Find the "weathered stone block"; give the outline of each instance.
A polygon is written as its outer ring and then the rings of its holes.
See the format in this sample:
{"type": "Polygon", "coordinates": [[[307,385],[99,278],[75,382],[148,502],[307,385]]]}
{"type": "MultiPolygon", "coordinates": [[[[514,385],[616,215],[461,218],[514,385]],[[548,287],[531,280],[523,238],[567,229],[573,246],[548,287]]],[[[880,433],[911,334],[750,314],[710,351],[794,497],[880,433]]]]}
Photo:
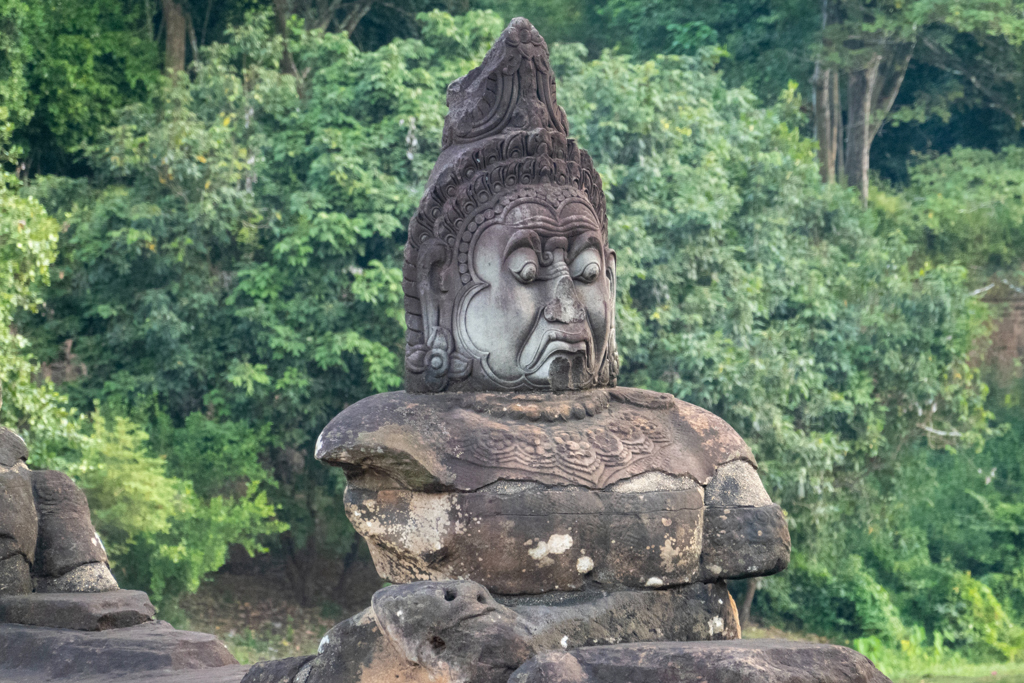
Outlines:
{"type": "Polygon", "coordinates": [[[95,562],[81,565],[58,577],[39,577],[34,580],[35,590],[40,593],[94,593],[118,590],[118,585],[106,564],[101,562],[95,562]]]}
{"type": "Polygon", "coordinates": [[[703,640],[737,638],[739,629],[735,606],[724,584],[711,585],[697,584],[664,591],[645,590],[570,596],[562,594],[563,605],[522,604],[510,607],[497,603],[482,585],[467,581],[440,581],[391,586],[377,592],[369,609],[331,629],[321,643],[320,654],[310,663],[307,683],[329,683],[352,680],[362,682],[504,683],[515,669],[537,653],[601,643],[692,638],[703,640]]]}
{"type": "Polygon", "coordinates": [[[35,626],[86,631],[99,631],[124,628],[152,620],[156,611],[143,591],[117,590],[99,593],[35,593],[24,595],[11,595],[0,597],[0,623],[11,623],[35,626]]]}
{"type": "MultiPolygon", "coordinates": [[[[164,680],[162,675],[174,671],[201,670],[238,664],[225,646],[212,635],[176,630],[165,622],[151,622],[127,628],[95,632],[36,627],[0,623],[0,680],[18,681],[55,680],[91,681],[95,680],[154,681],[164,680]]],[[[209,681],[240,680],[245,669],[232,668],[227,677],[197,675],[176,680],[209,681]]]]}
{"type": "Polygon", "coordinates": [[[29,594],[32,590],[32,581],[30,571],[30,566],[22,554],[14,554],[0,561],[0,597],[7,595],[29,594]]]}
{"type": "Polygon", "coordinates": [[[571,648],[602,644],[672,640],[680,641],[734,639],[740,636],[739,620],[735,604],[723,581],[716,584],[699,583],[666,590],[617,591],[586,600],[581,599],[556,605],[540,605],[520,604],[512,607],[529,626],[532,643],[538,651],[571,648]]]}
{"type": "Polygon", "coordinates": [[[884,683],[889,680],[876,669],[867,658],[848,648],[778,640],[742,640],[710,643],[644,643],[583,648],[566,652],[551,652],[538,655],[526,663],[510,677],[509,683],[835,683],[884,683]]]}
{"type": "Polygon", "coordinates": [[[705,491],[705,504],[711,508],[736,507],[763,507],[773,504],[755,470],[747,461],[733,461],[720,466],[712,479],[707,485],[705,491]]]}
{"type": "Polygon", "coordinates": [[[31,563],[35,558],[38,522],[32,489],[31,474],[25,465],[19,461],[10,467],[0,467],[0,560],[18,553],[31,563]]]}
{"type": "Polygon", "coordinates": [[[303,656],[263,662],[259,662],[251,667],[242,679],[240,683],[291,683],[300,672],[314,659],[314,655],[303,656]]]}
{"type": "Polygon", "coordinates": [[[41,470],[32,472],[32,482],[38,519],[38,536],[33,573],[34,577],[58,577],[81,565],[107,561],[106,554],[91,522],[88,503],[85,495],[67,475],[56,471],[41,470]]]}
{"type": "Polygon", "coordinates": [[[18,463],[27,460],[28,453],[26,445],[19,435],[3,426],[0,426],[0,466],[5,467],[12,467],[18,463]]]}
{"type": "Polygon", "coordinates": [[[701,562],[701,577],[706,580],[721,578],[736,579],[774,574],[783,570],[788,566],[791,544],[788,526],[779,506],[770,505],[762,507],[707,508],[704,523],[704,538],[701,562]]]}
{"type": "Polygon", "coordinates": [[[390,581],[401,582],[467,577],[500,594],[516,595],[580,589],[590,583],[609,588],[680,585],[696,579],[701,551],[703,503],[699,489],[629,493],[594,491],[578,487],[555,489],[540,486],[509,494],[484,491],[469,493],[423,493],[401,490],[367,491],[349,485],[345,497],[347,513],[357,531],[367,539],[379,572],[390,581]]]}

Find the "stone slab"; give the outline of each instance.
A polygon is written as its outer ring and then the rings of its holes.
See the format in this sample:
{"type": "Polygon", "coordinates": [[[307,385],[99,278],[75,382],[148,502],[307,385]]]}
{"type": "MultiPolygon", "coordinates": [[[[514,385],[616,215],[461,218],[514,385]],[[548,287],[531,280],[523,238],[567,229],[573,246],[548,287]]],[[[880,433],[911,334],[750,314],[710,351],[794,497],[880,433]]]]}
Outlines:
{"type": "Polygon", "coordinates": [[[77,683],[240,683],[251,667],[242,665],[229,665],[215,668],[192,670],[168,670],[148,671],[143,673],[107,674],[98,676],[84,675],[75,675],[65,678],[53,678],[45,673],[24,670],[10,671],[0,670],[0,683],[55,683],[59,681],[66,681],[77,683]]]}
{"type": "Polygon", "coordinates": [[[73,680],[79,683],[86,681],[150,681],[212,683],[234,683],[241,680],[245,669],[239,666],[225,646],[212,635],[177,630],[165,622],[157,621],[126,628],[96,632],[46,628],[0,623],[0,681],[73,680]],[[206,671],[218,667],[229,667],[215,673],[206,671]]]}
{"type": "Polygon", "coordinates": [[[779,640],[739,640],[695,643],[643,643],[590,647],[567,651],[542,653],[524,664],[509,677],[509,683],[744,683],[886,683],[890,680],[880,673],[867,658],[846,647],[779,640]]]}
{"type": "Polygon", "coordinates": [[[130,627],[152,620],[155,610],[146,593],[141,591],[118,590],[99,593],[35,593],[23,595],[0,596],[0,623],[6,623],[82,631],[101,631],[130,627]]]}

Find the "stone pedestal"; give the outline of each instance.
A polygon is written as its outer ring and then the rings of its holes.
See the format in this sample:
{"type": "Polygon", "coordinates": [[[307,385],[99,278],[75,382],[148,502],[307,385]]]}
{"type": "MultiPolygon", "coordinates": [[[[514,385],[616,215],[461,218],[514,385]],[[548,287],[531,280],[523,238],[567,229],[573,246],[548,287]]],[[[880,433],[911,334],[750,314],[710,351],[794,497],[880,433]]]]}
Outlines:
{"type": "Polygon", "coordinates": [[[238,683],[246,671],[213,635],[174,630],[168,623],[154,621],[155,609],[143,591],[120,590],[108,567],[105,550],[91,523],[88,503],[83,492],[63,473],[41,470],[31,471],[26,467],[27,450],[23,441],[11,431],[0,426],[0,683],[31,683],[52,681],[144,683],[238,683]]]}

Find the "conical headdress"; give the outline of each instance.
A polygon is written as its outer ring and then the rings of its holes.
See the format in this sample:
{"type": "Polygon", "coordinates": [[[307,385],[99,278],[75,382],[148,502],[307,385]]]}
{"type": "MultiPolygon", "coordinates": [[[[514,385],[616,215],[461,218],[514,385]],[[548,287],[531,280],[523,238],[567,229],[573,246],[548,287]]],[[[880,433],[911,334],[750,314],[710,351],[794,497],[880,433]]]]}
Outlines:
{"type": "Polygon", "coordinates": [[[469,359],[460,358],[451,335],[451,309],[424,310],[423,288],[430,285],[454,298],[460,288],[471,282],[463,262],[461,270],[456,257],[465,232],[474,230],[494,215],[511,196],[540,190],[570,193],[584,197],[593,208],[601,226],[603,242],[607,243],[607,219],[601,181],[588,154],[569,136],[565,112],[556,102],[556,87],[546,42],[527,19],[513,19],[479,66],[450,84],[446,93],[449,112],[443,129],[442,151],[430,177],[420,206],[410,222],[403,274],[407,329],[406,386],[409,391],[442,391],[450,379],[460,379],[470,372],[469,359]],[[438,351],[431,363],[431,350],[438,351]]]}

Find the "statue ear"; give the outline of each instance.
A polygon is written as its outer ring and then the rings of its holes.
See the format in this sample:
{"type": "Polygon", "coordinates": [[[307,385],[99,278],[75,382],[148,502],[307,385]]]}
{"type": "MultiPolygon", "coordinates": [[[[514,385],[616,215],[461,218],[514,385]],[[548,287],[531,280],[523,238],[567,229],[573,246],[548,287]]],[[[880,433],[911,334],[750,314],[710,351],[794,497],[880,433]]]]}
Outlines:
{"type": "Polygon", "coordinates": [[[605,250],[606,274],[607,279],[609,280],[610,292],[613,304],[615,300],[616,296],[617,277],[616,272],[616,259],[617,259],[615,251],[609,248],[605,250]]]}
{"type": "Polygon", "coordinates": [[[607,361],[602,371],[602,375],[607,371],[607,377],[602,376],[602,381],[609,386],[616,386],[619,367],[619,360],[617,350],[615,318],[617,286],[617,275],[616,271],[617,259],[614,250],[606,248],[606,275],[609,281],[611,308],[611,321],[607,349],[607,361]]]}
{"type": "Polygon", "coordinates": [[[424,338],[429,342],[433,329],[440,324],[441,307],[445,290],[443,273],[444,267],[448,259],[448,249],[444,243],[438,240],[431,240],[420,246],[416,261],[416,286],[422,309],[424,338]]]}
{"type": "Polygon", "coordinates": [[[416,284],[422,312],[423,339],[427,348],[424,359],[424,381],[430,391],[439,392],[445,388],[450,364],[449,357],[453,349],[451,332],[442,319],[444,294],[446,290],[444,279],[444,270],[448,260],[449,250],[440,240],[431,240],[420,247],[417,257],[416,266],[417,280],[416,284]]]}

